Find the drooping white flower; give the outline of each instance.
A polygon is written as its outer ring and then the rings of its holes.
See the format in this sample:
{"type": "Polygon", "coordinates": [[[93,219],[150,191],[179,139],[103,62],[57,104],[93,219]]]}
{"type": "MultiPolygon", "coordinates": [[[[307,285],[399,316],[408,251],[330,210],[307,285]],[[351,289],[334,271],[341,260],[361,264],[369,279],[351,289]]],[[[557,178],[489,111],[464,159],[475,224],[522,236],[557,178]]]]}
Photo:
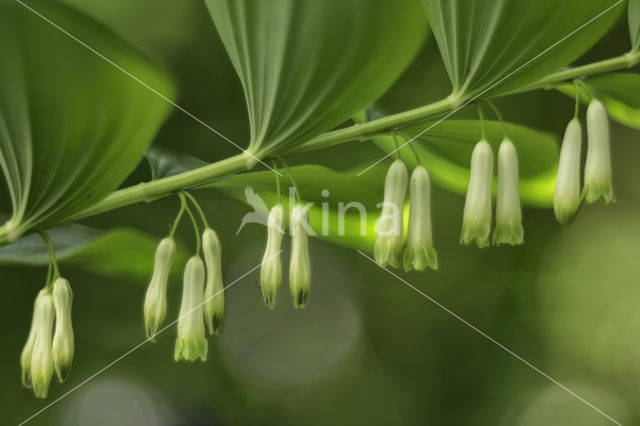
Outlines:
{"type": "Polygon", "coordinates": [[[461,237],[461,244],[469,244],[475,240],[476,244],[480,247],[485,247],[489,245],[489,239],[492,215],[492,190],[493,168],[493,154],[490,145],[486,140],[482,139],[475,146],[472,154],[470,172],[470,178],[465,203],[463,215],[463,223],[461,237]]]}
{"type": "Polygon", "coordinates": [[[31,379],[31,385],[36,396],[40,398],[46,398],[54,370],[52,354],[52,332],[55,312],[52,295],[50,289],[42,289],[36,300],[34,316],[34,322],[35,332],[31,356],[29,372],[31,379]]]}
{"type": "Polygon", "coordinates": [[[205,277],[205,268],[202,259],[197,255],[190,258],[187,263],[184,273],[182,298],[177,327],[177,337],[175,345],[174,357],[176,361],[183,359],[193,361],[199,358],[204,361],[207,357],[208,344],[205,334],[205,328],[203,314],[203,304],[205,277]]]}
{"type": "Polygon", "coordinates": [[[432,237],[431,210],[431,197],[430,178],[428,172],[422,165],[416,167],[411,176],[410,185],[410,204],[409,219],[407,237],[407,246],[404,251],[404,267],[406,271],[413,270],[424,270],[427,265],[436,270],[438,266],[437,259],[437,254],[433,246],[432,237]]]}
{"type": "Polygon", "coordinates": [[[606,110],[603,104],[597,100],[592,100],[589,105],[587,111],[587,122],[588,144],[585,169],[584,195],[587,202],[592,203],[599,199],[605,204],[615,201],[613,193],[612,182],[612,175],[610,155],[610,140],[608,118],[606,110]]]}
{"type": "Polygon", "coordinates": [[[166,314],[167,304],[166,295],[168,278],[175,255],[176,249],[174,238],[168,237],[161,240],[156,250],[153,274],[145,296],[144,309],[146,336],[153,341],[158,330],[164,319],[166,314]]]}
{"type": "Polygon", "coordinates": [[[281,203],[277,203],[270,211],[267,222],[268,230],[266,247],[261,266],[260,275],[260,286],[263,299],[266,306],[272,309],[275,307],[277,293],[282,279],[282,268],[280,255],[281,245],[285,224],[285,210],[281,203]]]}
{"type": "Polygon", "coordinates": [[[37,328],[37,324],[38,312],[37,308],[39,304],[38,299],[42,297],[46,294],[45,290],[41,290],[38,294],[34,302],[34,309],[33,309],[31,326],[27,340],[22,350],[20,360],[22,373],[21,377],[23,386],[26,388],[31,388],[31,361],[37,328]]]}
{"type": "Polygon", "coordinates": [[[63,278],[57,278],[53,284],[53,301],[55,310],[56,322],[52,346],[52,354],[55,370],[59,381],[62,382],[66,379],[70,371],[74,354],[74,336],[72,324],[71,314],[73,295],[69,282],[63,278]]]}
{"type": "Polygon", "coordinates": [[[521,216],[522,217],[519,193],[519,177],[518,158],[515,146],[509,139],[505,138],[501,143],[498,155],[498,187],[496,207],[496,224],[493,235],[494,244],[499,245],[505,243],[513,245],[523,244],[523,230],[521,216]]]}
{"type": "Polygon", "coordinates": [[[407,168],[401,160],[395,160],[390,167],[386,175],[384,193],[384,202],[376,206],[378,207],[382,206],[382,210],[377,227],[377,234],[374,249],[374,256],[376,261],[383,266],[390,265],[394,267],[399,267],[402,252],[404,227],[403,220],[404,205],[408,176],[407,168]]]}
{"type": "Polygon", "coordinates": [[[569,123],[566,128],[560,152],[557,176],[554,190],[553,205],[555,216],[559,223],[565,225],[571,222],[580,206],[582,200],[580,175],[581,173],[581,161],[582,131],[580,123],[578,119],[574,118],[569,123]]]}
{"type": "Polygon", "coordinates": [[[305,226],[308,222],[308,217],[305,206],[301,204],[296,204],[292,210],[290,227],[292,235],[291,246],[290,268],[289,275],[290,291],[294,306],[297,308],[305,308],[310,290],[310,262],[308,244],[308,235],[305,226]]]}
{"type": "Polygon", "coordinates": [[[225,301],[224,298],[221,261],[221,245],[216,232],[209,228],[204,230],[202,237],[202,247],[206,270],[206,283],[204,293],[204,316],[210,334],[220,334],[223,326],[225,301]]]}

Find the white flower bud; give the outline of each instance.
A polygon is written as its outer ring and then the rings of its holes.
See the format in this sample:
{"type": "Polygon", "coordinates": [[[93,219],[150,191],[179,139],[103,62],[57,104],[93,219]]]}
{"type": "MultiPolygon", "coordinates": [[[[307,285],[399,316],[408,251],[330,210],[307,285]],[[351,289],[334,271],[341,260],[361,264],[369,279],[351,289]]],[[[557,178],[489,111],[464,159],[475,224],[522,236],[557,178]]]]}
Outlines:
{"type": "Polygon", "coordinates": [[[584,193],[587,203],[593,203],[599,199],[605,204],[615,201],[612,186],[612,175],[610,155],[610,141],[608,119],[607,113],[604,106],[600,101],[592,100],[589,105],[587,111],[587,122],[588,144],[585,169],[584,193]]]}
{"type": "Polygon", "coordinates": [[[292,235],[290,265],[289,277],[290,285],[290,291],[294,306],[297,308],[305,308],[310,290],[310,262],[308,244],[308,235],[304,225],[308,223],[308,217],[306,213],[305,206],[301,204],[296,204],[292,210],[290,227],[292,235]]]}
{"type": "Polygon", "coordinates": [[[436,270],[438,266],[437,259],[437,254],[433,246],[432,240],[430,178],[428,172],[424,167],[420,165],[416,167],[411,176],[410,185],[410,203],[409,220],[407,238],[407,246],[404,251],[404,267],[407,272],[412,269],[419,270],[423,270],[427,265],[436,270]]]}
{"type": "Polygon", "coordinates": [[[35,332],[30,367],[31,384],[35,395],[40,398],[46,398],[54,369],[52,355],[52,331],[55,313],[53,301],[50,290],[44,288],[37,297],[36,302],[34,316],[34,322],[35,332]]]}
{"type": "Polygon", "coordinates": [[[34,302],[34,309],[32,315],[32,321],[27,341],[21,353],[20,361],[22,373],[22,383],[25,388],[31,388],[31,361],[37,328],[37,324],[38,312],[37,308],[39,304],[39,299],[48,293],[43,289],[38,294],[34,302]]]}
{"type": "Polygon", "coordinates": [[[493,235],[494,244],[499,245],[505,243],[513,245],[523,244],[523,229],[521,221],[521,209],[519,193],[519,179],[518,158],[515,146],[509,139],[505,138],[501,143],[498,155],[498,187],[496,207],[496,224],[493,235]]]}
{"type": "Polygon", "coordinates": [[[221,245],[216,232],[209,228],[204,230],[202,237],[202,247],[204,259],[206,267],[206,283],[204,293],[204,316],[210,334],[220,334],[224,320],[224,308],[225,304],[221,266],[221,245]]]}
{"type": "Polygon", "coordinates": [[[568,123],[564,136],[559,157],[559,163],[556,181],[554,190],[553,205],[555,216],[559,223],[565,225],[571,222],[580,206],[582,198],[580,177],[581,171],[581,159],[582,131],[579,119],[575,118],[568,123]]]}
{"type": "Polygon", "coordinates": [[[176,245],[173,238],[168,237],[161,240],[156,250],[153,274],[145,296],[144,309],[144,313],[146,334],[149,339],[153,341],[158,330],[164,319],[166,314],[167,304],[166,295],[168,279],[176,250],[176,245]]]}
{"type": "Polygon", "coordinates": [[[55,370],[59,381],[63,382],[67,377],[71,368],[74,354],[74,335],[72,325],[71,313],[73,294],[68,281],[63,278],[58,278],[53,284],[53,301],[55,309],[56,321],[55,329],[52,346],[52,354],[55,370]]]}
{"type": "Polygon", "coordinates": [[[394,267],[399,267],[401,254],[402,253],[404,225],[403,221],[404,205],[408,175],[407,169],[404,163],[400,160],[396,160],[390,167],[386,175],[384,193],[384,202],[376,206],[378,207],[382,206],[382,210],[377,227],[377,235],[374,250],[374,256],[376,261],[383,266],[390,265],[394,267]]]}
{"type": "Polygon", "coordinates": [[[279,254],[285,225],[285,210],[282,204],[277,203],[270,211],[267,222],[268,229],[267,242],[266,247],[261,266],[260,275],[260,286],[262,295],[265,305],[269,308],[273,309],[275,305],[277,292],[281,283],[282,273],[281,259],[279,254]]]}
{"type": "Polygon", "coordinates": [[[175,345],[174,357],[176,361],[183,359],[193,361],[199,357],[204,361],[207,357],[208,343],[206,339],[204,322],[203,317],[203,301],[205,278],[205,268],[202,259],[196,255],[189,259],[185,268],[184,274],[183,289],[181,305],[177,327],[177,337],[175,345]]]}
{"type": "Polygon", "coordinates": [[[489,245],[489,238],[491,225],[492,211],[492,190],[493,168],[493,155],[491,147],[487,141],[483,139],[476,144],[472,154],[470,170],[470,179],[464,207],[462,232],[461,239],[461,244],[469,244],[475,240],[478,247],[485,247],[489,245]]]}

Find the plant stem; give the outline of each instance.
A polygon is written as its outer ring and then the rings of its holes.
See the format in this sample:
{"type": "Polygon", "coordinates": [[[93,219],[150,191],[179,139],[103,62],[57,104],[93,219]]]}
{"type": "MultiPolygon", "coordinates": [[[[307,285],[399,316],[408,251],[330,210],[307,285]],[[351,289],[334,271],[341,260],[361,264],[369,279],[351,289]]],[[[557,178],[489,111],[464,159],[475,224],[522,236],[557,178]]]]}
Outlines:
{"type": "MultiPolygon", "coordinates": [[[[244,154],[240,154],[209,165],[172,176],[118,190],[96,204],[66,219],[65,223],[71,222],[136,203],[158,199],[180,190],[202,185],[225,176],[248,170],[244,154]]],[[[431,119],[454,110],[465,103],[465,98],[450,96],[431,104],[364,123],[325,133],[293,149],[289,154],[294,154],[328,147],[356,140],[365,140],[372,136],[415,123],[431,119]]],[[[640,52],[630,52],[616,57],[556,72],[536,82],[510,93],[515,94],[545,88],[552,88],[559,83],[590,75],[632,67],[640,63],[640,52]]],[[[15,239],[17,231],[4,224],[0,229],[0,247],[15,239]]]]}
{"type": "Polygon", "coordinates": [[[60,276],[59,269],[57,261],[55,254],[55,250],[52,242],[49,236],[46,232],[41,230],[36,230],[41,237],[48,251],[49,257],[49,268],[53,270],[53,277],[49,273],[47,279],[46,287],[50,287],[55,280],[60,276]]]}
{"type": "Polygon", "coordinates": [[[444,99],[428,105],[378,119],[365,123],[353,125],[347,128],[332,131],[321,135],[293,149],[290,153],[299,153],[328,147],[350,141],[357,140],[362,140],[368,137],[417,122],[427,120],[448,112],[455,108],[461,104],[460,100],[455,100],[448,98],[444,99]]]}
{"type": "Polygon", "coordinates": [[[585,76],[632,67],[640,63],[640,52],[630,52],[619,56],[585,65],[575,67],[560,71],[529,85],[510,93],[513,94],[545,88],[551,88],[557,83],[566,81],[585,76]]]}
{"type": "Polygon", "coordinates": [[[172,176],[118,190],[96,204],[76,214],[64,222],[74,221],[139,202],[144,201],[151,201],[169,195],[174,192],[183,189],[204,184],[228,175],[247,170],[246,159],[240,154],[208,165],[172,176]]]}

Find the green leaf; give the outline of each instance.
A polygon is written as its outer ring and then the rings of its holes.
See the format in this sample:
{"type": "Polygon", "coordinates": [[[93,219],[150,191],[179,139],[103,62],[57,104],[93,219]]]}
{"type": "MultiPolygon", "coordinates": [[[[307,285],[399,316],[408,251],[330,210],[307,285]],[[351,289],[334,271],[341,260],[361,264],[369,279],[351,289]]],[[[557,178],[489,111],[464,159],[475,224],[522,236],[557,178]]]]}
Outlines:
{"type": "MultiPolygon", "coordinates": [[[[75,224],[70,224],[52,228],[47,231],[53,242],[57,259],[61,265],[80,268],[93,273],[116,277],[132,278],[138,280],[145,280],[149,278],[153,267],[155,250],[159,241],[158,237],[130,228],[116,228],[108,231],[104,231],[89,227],[75,224]]],[[[36,234],[31,234],[20,239],[14,243],[0,248],[0,264],[17,264],[39,266],[46,266],[48,262],[48,252],[40,236],[36,234]]],[[[179,245],[174,263],[174,272],[178,271],[186,262],[187,252],[185,248],[179,245]]]]}
{"type": "Polygon", "coordinates": [[[537,0],[533,1],[513,0],[422,0],[448,73],[453,85],[453,95],[471,97],[482,94],[486,97],[508,92],[534,82],[567,65],[578,58],[599,40],[613,24],[623,9],[622,3],[611,8],[614,3],[610,0],[537,0]]]}
{"type": "Polygon", "coordinates": [[[628,12],[629,26],[630,35],[632,46],[632,50],[637,52],[640,51],[640,0],[629,0],[628,12]]]}
{"type": "MultiPolygon", "coordinates": [[[[55,224],[97,202],[115,190],[140,161],[168,112],[168,103],[33,12],[16,2],[1,2],[0,7],[0,164],[9,188],[13,210],[12,218],[0,231],[8,240],[14,240],[27,230],[55,224]]],[[[43,1],[29,1],[30,7],[139,79],[168,97],[173,97],[174,88],[167,76],[130,46],[95,21],[57,2],[43,1]]]]}
{"type": "MultiPolygon", "coordinates": [[[[422,163],[428,170],[434,183],[462,195],[466,194],[469,178],[469,168],[472,151],[475,145],[482,137],[480,122],[476,120],[450,120],[439,123],[410,143],[417,151],[422,163]]],[[[551,207],[558,160],[558,141],[553,135],[521,126],[507,123],[505,124],[508,135],[516,147],[518,153],[520,180],[520,195],[523,205],[542,207],[551,207]]],[[[494,156],[497,156],[498,147],[503,138],[503,132],[501,124],[495,121],[485,121],[486,131],[486,138],[494,149],[494,156]]],[[[403,128],[399,133],[408,141],[431,126],[427,123],[403,128]]],[[[392,152],[396,147],[391,136],[378,136],[373,139],[376,144],[386,152],[392,152]]],[[[416,166],[416,160],[409,146],[399,151],[402,159],[411,167],[416,166]]],[[[497,177],[494,182],[494,194],[497,187],[497,177]]],[[[497,167],[493,172],[497,176],[497,167]]]]}
{"type": "Polygon", "coordinates": [[[205,161],[187,154],[178,152],[159,146],[153,145],[147,152],[147,158],[153,172],[153,177],[157,179],[172,176],[187,171],[205,166],[209,164],[205,161]]]}
{"type": "MultiPolygon", "coordinates": [[[[610,117],[623,124],[633,128],[640,129],[640,75],[628,73],[613,73],[596,76],[582,80],[586,84],[593,95],[603,103],[610,117]]],[[[571,97],[575,98],[575,84],[567,84],[558,87],[559,91],[571,97]]],[[[586,104],[590,103],[591,97],[587,91],[581,86],[579,92],[581,102],[586,104]]]]}
{"type": "MultiPolygon", "coordinates": [[[[375,242],[375,223],[381,212],[376,205],[382,202],[386,167],[379,167],[364,175],[357,176],[358,169],[352,172],[338,172],[322,166],[312,165],[291,167],[291,172],[298,186],[303,204],[314,203],[309,210],[309,224],[319,238],[339,245],[370,252],[375,242]],[[360,211],[355,205],[360,205],[360,211]]],[[[227,195],[244,203],[251,204],[251,195],[247,196],[246,191],[249,186],[264,202],[268,209],[277,203],[276,181],[272,171],[242,173],[208,185],[221,191],[227,195]]],[[[279,179],[283,191],[280,202],[289,210],[295,202],[292,181],[286,176],[279,179]]],[[[261,209],[253,207],[257,212],[261,209]]]]}
{"type": "Polygon", "coordinates": [[[427,24],[419,5],[413,0],[206,0],[211,15],[244,88],[251,130],[250,153],[257,157],[281,154],[344,122],[353,114],[369,105],[384,93],[413,59],[425,37],[427,24]]]}

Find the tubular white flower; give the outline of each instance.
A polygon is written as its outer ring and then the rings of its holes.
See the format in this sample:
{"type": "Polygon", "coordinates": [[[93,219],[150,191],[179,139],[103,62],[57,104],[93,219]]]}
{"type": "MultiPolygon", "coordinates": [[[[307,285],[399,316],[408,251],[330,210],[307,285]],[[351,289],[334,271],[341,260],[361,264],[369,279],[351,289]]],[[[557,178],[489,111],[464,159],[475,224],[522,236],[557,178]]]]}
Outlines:
{"type": "Polygon", "coordinates": [[[493,235],[494,244],[499,245],[505,243],[513,245],[523,244],[523,229],[521,221],[521,209],[519,193],[519,177],[518,158],[515,146],[509,139],[505,138],[501,143],[498,155],[498,187],[496,207],[496,224],[493,235]]]}
{"type": "Polygon", "coordinates": [[[475,146],[472,154],[470,172],[470,179],[464,207],[462,232],[460,240],[462,244],[469,244],[475,240],[478,247],[485,247],[489,245],[489,238],[491,225],[492,211],[492,190],[493,168],[493,154],[490,145],[486,140],[482,139],[475,146]]]}
{"type": "Polygon", "coordinates": [[[292,235],[290,265],[289,277],[291,297],[296,308],[304,308],[307,302],[310,289],[310,262],[308,244],[308,235],[304,225],[308,223],[308,217],[306,213],[305,206],[301,204],[296,204],[292,210],[290,227],[292,235]]]}
{"type": "Polygon", "coordinates": [[[34,302],[34,309],[33,309],[31,326],[27,341],[22,350],[20,359],[22,374],[22,383],[25,388],[31,388],[31,361],[37,330],[38,307],[40,303],[38,300],[48,293],[44,290],[41,290],[38,294],[34,302]]]}
{"type": "Polygon", "coordinates": [[[53,338],[52,351],[53,362],[58,379],[61,383],[66,379],[70,371],[74,354],[74,336],[72,324],[71,314],[73,295],[69,282],[63,278],[57,278],[53,285],[53,301],[55,310],[56,320],[55,330],[53,338]]]}
{"type": "Polygon", "coordinates": [[[223,326],[224,318],[224,307],[225,303],[223,289],[223,284],[221,266],[221,246],[217,233],[208,227],[203,233],[202,238],[202,247],[204,259],[206,267],[206,283],[204,293],[204,316],[210,334],[220,334],[223,326]]]}
{"type": "Polygon", "coordinates": [[[589,105],[587,111],[587,122],[588,144],[585,169],[584,196],[587,202],[592,203],[599,199],[605,204],[615,201],[612,186],[612,176],[610,154],[610,141],[608,119],[607,113],[604,106],[600,101],[592,100],[589,105]]]}
{"type": "Polygon", "coordinates": [[[184,275],[183,289],[181,307],[178,320],[177,329],[177,337],[175,345],[174,357],[176,361],[183,359],[193,361],[199,357],[204,361],[207,357],[208,343],[206,339],[204,322],[203,317],[203,301],[205,278],[205,268],[202,259],[196,255],[189,259],[185,268],[184,275]]]}
{"type": "Polygon", "coordinates": [[[277,203],[270,211],[267,222],[268,231],[266,247],[261,266],[260,275],[260,286],[263,299],[266,306],[272,309],[275,307],[277,292],[281,283],[282,273],[281,259],[279,254],[285,225],[285,210],[281,203],[277,203]]]}
{"type": "Polygon", "coordinates": [[[377,235],[374,250],[374,256],[376,261],[383,266],[390,265],[394,267],[399,267],[403,243],[403,234],[404,228],[403,219],[404,203],[405,199],[408,175],[407,169],[404,163],[400,160],[395,160],[388,170],[385,181],[384,196],[384,202],[376,206],[382,206],[382,210],[377,227],[377,235]]]}
{"type": "Polygon", "coordinates": [[[581,193],[581,184],[580,180],[581,164],[582,130],[578,119],[574,118],[568,123],[564,136],[559,157],[559,163],[556,181],[554,190],[553,205],[555,216],[558,222],[563,225],[569,224],[573,219],[580,206],[582,198],[581,193]]]}
{"type": "Polygon", "coordinates": [[[40,398],[46,398],[54,369],[52,355],[52,331],[55,313],[52,295],[49,289],[42,289],[36,300],[34,316],[34,324],[35,332],[31,357],[30,370],[31,384],[35,395],[40,398]]]}
{"type": "Polygon", "coordinates": [[[410,206],[407,239],[407,246],[404,251],[404,267],[406,271],[413,270],[424,270],[427,265],[436,270],[438,266],[437,259],[437,254],[433,246],[432,238],[430,178],[428,172],[422,165],[416,167],[411,176],[410,185],[410,206]]]}
{"type": "Polygon", "coordinates": [[[168,237],[161,240],[156,250],[153,274],[145,296],[144,309],[146,336],[153,341],[158,330],[164,319],[166,314],[167,304],[166,295],[168,278],[175,255],[176,249],[174,238],[168,237]]]}

